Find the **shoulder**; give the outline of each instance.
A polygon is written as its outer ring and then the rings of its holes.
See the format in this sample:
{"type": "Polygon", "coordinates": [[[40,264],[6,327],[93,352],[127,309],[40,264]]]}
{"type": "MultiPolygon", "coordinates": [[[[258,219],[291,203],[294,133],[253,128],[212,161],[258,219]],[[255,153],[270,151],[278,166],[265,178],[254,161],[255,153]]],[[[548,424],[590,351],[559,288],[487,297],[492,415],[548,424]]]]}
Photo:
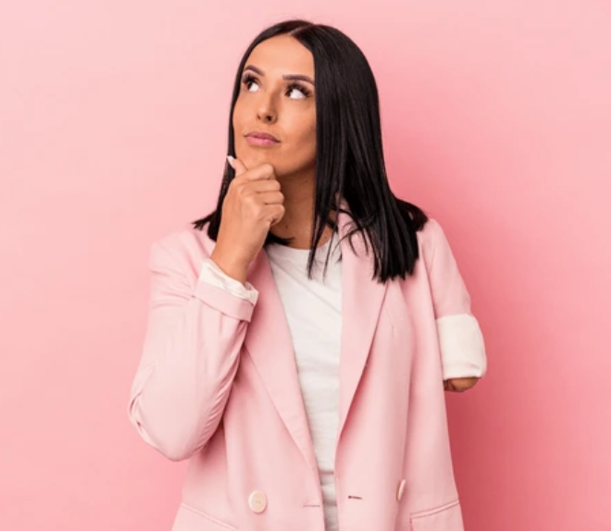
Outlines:
{"type": "Polygon", "coordinates": [[[186,273],[190,273],[195,275],[199,272],[202,262],[205,258],[209,257],[216,243],[207,236],[207,225],[200,230],[188,225],[167,233],[160,236],[151,243],[150,252],[150,261],[159,264],[175,267],[186,273]]]}
{"type": "Polygon", "coordinates": [[[434,243],[434,241],[439,235],[443,230],[439,221],[435,218],[428,216],[427,220],[423,226],[417,233],[420,240],[424,243],[434,243]]]}
{"type": "Polygon", "coordinates": [[[427,220],[421,229],[416,232],[422,257],[427,266],[431,263],[436,247],[445,240],[445,235],[442,227],[438,220],[429,216],[427,220]]]}

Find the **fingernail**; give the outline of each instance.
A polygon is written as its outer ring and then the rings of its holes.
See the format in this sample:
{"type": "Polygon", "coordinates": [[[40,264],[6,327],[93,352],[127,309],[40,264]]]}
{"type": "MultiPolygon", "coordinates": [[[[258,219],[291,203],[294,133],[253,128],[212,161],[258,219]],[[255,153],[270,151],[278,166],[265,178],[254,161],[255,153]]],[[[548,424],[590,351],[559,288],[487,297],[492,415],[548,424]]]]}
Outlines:
{"type": "Polygon", "coordinates": [[[233,165],[234,157],[230,155],[229,156],[228,154],[227,159],[232,168],[234,168],[234,163],[233,165]]]}

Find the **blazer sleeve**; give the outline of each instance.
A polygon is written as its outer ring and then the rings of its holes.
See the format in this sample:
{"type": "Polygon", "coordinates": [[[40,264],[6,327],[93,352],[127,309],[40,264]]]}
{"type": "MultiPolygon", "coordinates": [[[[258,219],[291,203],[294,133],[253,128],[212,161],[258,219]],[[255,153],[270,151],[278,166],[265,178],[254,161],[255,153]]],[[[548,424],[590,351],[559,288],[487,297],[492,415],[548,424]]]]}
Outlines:
{"type": "Polygon", "coordinates": [[[201,275],[193,284],[180,268],[180,260],[158,241],[152,244],[149,257],[150,283],[150,295],[147,324],[140,362],[131,386],[128,408],[129,419],[144,441],[175,462],[186,459],[205,445],[219,425],[240,360],[240,352],[255,304],[252,300],[238,296],[209,282],[201,275]]]}
{"type": "Polygon", "coordinates": [[[487,362],[484,339],[478,322],[471,310],[471,298],[447,238],[440,224],[435,220],[429,220],[432,226],[433,249],[429,267],[429,276],[442,361],[443,379],[466,377],[483,377],[487,370],[487,362]]]}
{"type": "Polygon", "coordinates": [[[214,285],[239,297],[250,300],[254,305],[257,302],[259,293],[250,282],[246,281],[244,285],[238,280],[233,278],[228,275],[210,258],[206,258],[202,264],[200,272],[200,279],[214,285]]]}

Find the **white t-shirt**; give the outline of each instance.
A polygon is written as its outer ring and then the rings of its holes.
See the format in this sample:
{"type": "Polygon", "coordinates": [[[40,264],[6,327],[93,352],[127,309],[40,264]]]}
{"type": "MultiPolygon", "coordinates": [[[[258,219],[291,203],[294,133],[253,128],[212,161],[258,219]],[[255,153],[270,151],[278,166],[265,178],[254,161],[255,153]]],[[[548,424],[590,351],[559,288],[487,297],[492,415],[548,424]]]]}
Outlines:
{"type": "MultiPolygon", "coordinates": [[[[336,232],[333,238],[317,249],[316,259],[320,266],[315,266],[313,279],[307,278],[307,260],[310,249],[296,249],[276,244],[269,244],[265,248],[285,313],[292,339],[299,380],[320,475],[323,499],[326,531],[338,531],[337,509],[334,474],[334,459],[335,441],[339,424],[339,374],[341,319],[341,251],[336,232]],[[325,278],[322,273],[327,252],[330,246],[332,250],[325,278]]],[[[200,278],[256,303],[258,291],[249,283],[244,284],[226,274],[209,258],[203,263],[200,278]]]]}

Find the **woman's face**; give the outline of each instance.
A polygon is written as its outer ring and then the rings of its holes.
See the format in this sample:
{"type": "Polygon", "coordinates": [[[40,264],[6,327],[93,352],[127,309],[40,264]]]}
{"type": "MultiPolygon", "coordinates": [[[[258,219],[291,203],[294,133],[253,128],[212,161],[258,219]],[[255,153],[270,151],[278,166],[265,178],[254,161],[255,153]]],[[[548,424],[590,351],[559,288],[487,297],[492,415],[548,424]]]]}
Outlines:
{"type": "Polygon", "coordinates": [[[252,51],[246,62],[242,74],[240,92],[235,105],[232,120],[234,131],[236,155],[249,169],[268,162],[274,166],[277,177],[313,170],[316,150],[316,123],[313,55],[301,43],[291,36],[281,35],[269,39],[257,45],[252,51]],[[269,133],[279,140],[271,145],[256,145],[245,136],[252,131],[269,133]],[[306,79],[287,79],[282,77],[292,75],[306,76],[311,82],[306,79]]]}

